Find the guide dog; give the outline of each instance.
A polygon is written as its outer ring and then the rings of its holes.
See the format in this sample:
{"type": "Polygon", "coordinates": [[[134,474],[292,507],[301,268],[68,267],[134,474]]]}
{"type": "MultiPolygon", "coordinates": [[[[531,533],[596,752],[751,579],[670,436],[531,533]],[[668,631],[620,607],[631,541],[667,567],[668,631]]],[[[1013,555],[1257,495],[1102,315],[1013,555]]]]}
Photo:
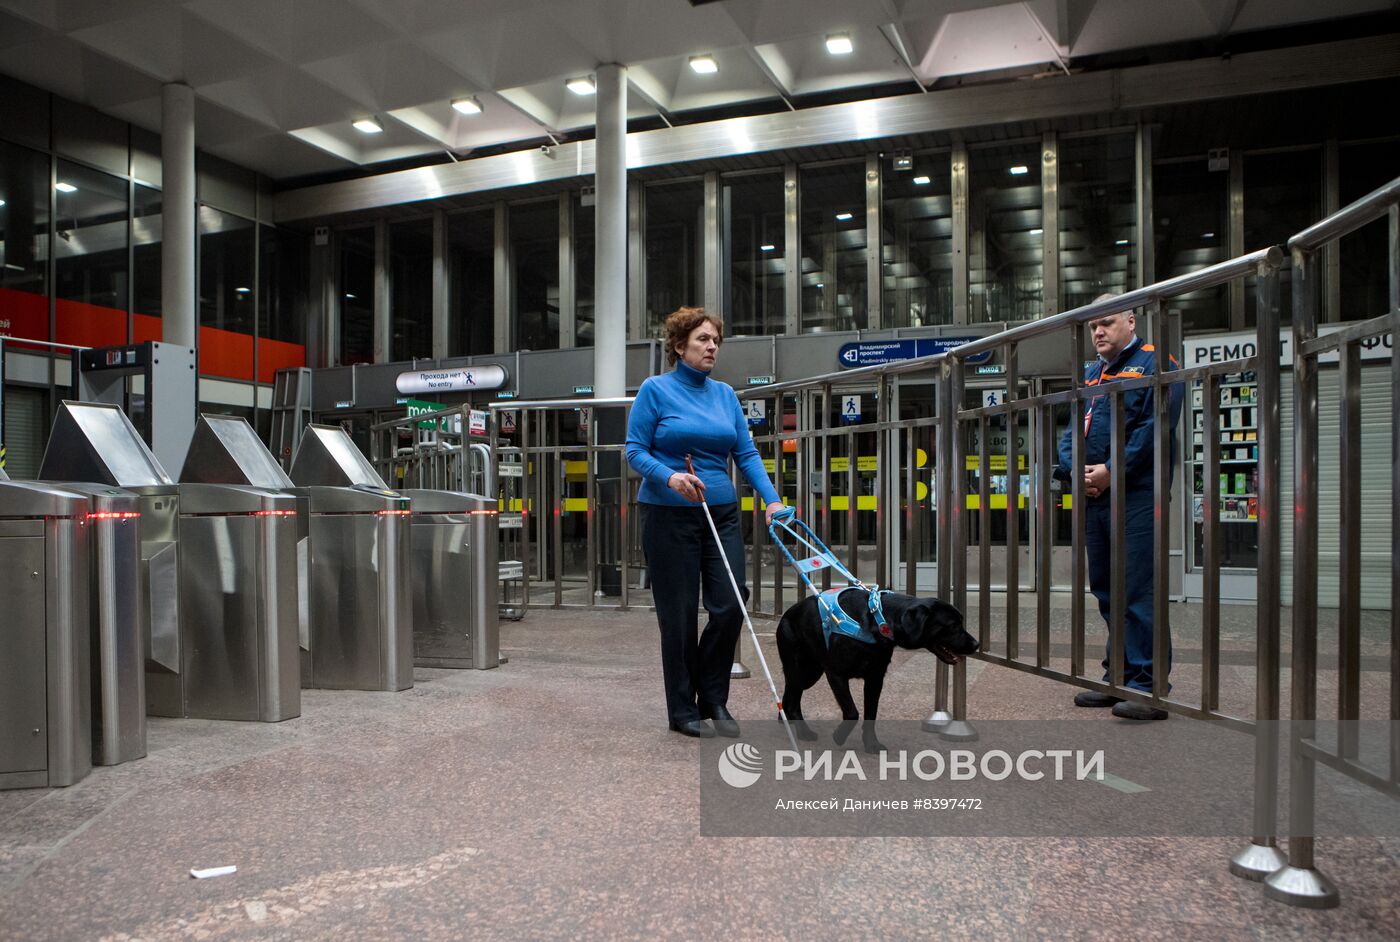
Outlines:
{"type": "Polygon", "coordinates": [[[979,641],[965,630],[963,615],[955,607],[932,597],[921,599],[893,592],[883,595],[883,614],[894,638],[888,640],[879,631],[868,606],[868,593],[857,588],[843,592],[837,599],[843,611],[875,635],[873,644],[832,631],[829,647],[822,626],[823,615],[816,598],[810,595],[787,609],[777,627],[777,645],[784,672],[783,706],[798,739],[815,740],[817,735],[803,720],[801,697],[824,673],[844,717],[833,737],[842,746],[860,717],[849,686],[852,678],[863,678],[865,715],[862,731],[863,748],[870,753],[885,751],[874,730],[884,678],[896,647],[928,650],[945,663],[955,664],[978,649],[979,641]]]}

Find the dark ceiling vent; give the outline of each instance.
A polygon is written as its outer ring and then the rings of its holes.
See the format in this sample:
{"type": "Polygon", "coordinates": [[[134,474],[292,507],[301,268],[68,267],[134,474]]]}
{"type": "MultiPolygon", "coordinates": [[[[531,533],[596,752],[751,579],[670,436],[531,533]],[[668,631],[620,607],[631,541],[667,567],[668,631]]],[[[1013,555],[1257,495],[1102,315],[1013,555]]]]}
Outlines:
{"type": "Polygon", "coordinates": [[[710,3],[721,2],[721,0],[689,0],[690,4],[693,6],[705,5],[710,3]]]}

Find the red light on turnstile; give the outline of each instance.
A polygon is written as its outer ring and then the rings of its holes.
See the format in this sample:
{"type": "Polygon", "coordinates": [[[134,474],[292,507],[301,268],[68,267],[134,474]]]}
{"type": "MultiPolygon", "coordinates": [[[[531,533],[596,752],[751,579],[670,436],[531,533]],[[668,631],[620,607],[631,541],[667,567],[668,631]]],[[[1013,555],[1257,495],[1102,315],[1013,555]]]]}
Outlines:
{"type": "Polygon", "coordinates": [[[264,510],[252,512],[254,517],[295,517],[298,513],[294,510],[264,510]]]}
{"type": "Polygon", "coordinates": [[[411,510],[383,510],[375,512],[377,515],[384,516],[406,516],[411,515],[411,510]]]}
{"type": "Polygon", "coordinates": [[[119,520],[138,519],[142,515],[138,512],[97,512],[87,514],[87,519],[99,521],[106,520],[119,520]]]}
{"type": "Polygon", "coordinates": [[[477,510],[473,510],[468,512],[469,515],[497,515],[500,511],[485,509],[479,509],[477,510]]]}

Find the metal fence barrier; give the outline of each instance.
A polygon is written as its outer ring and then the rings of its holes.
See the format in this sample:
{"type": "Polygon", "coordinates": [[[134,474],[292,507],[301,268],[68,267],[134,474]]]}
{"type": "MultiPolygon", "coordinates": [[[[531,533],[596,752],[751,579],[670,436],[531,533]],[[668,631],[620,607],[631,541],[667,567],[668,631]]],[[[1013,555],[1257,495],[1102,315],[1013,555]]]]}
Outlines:
{"type": "MultiPolygon", "coordinates": [[[[1400,797],[1400,403],[1400,359],[1390,362],[1391,504],[1389,731],[1384,769],[1362,762],[1351,725],[1360,720],[1360,350],[1400,325],[1400,180],[1395,180],[1291,239],[1293,427],[1281,428],[1284,367],[1279,279],[1288,258],[1278,245],[971,342],[946,353],[741,390],[755,428],[754,439],[777,488],[858,578],[915,594],[931,590],[966,611],[975,592],[979,660],[1252,733],[1254,741],[1252,840],[1230,860],[1231,873],[1264,882],[1268,896],[1302,907],[1336,906],[1340,895],[1313,864],[1314,772],[1319,762],[1390,797],[1400,797]],[[1124,651],[1128,566],[1144,564],[1142,547],[1126,547],[1124,394],[1149,388],[1153,394],[1153,664],[1168,663],[1172,615],[1169,599],[1173,466],[1170,392],[1201,390],[1201,671],[1170,690],[1167,671],[1155,669],[1150,693],[1127,688],[1120,655],[1101,681],[1086,639],[1086,533],[1082,474],[1057,491],[1056,414],[1068,411],[1073,467],[1084,465],[1086,408],[1099,396],[1112,400],[1108,647],[1124,651]],[[1257,577],[1252,708],[1244,705],[1247,689],[1222,689],[1220,584],[1222,564],[1220,391],[1230,376],[1255,376],[1258,456],[1257,577]],[[1340,355],[1341,481],[1338,735],[1332,743],[1317,737],[1318,362],[1333,352],[1340,355]],[[1389,313],[1318,336],[1318,252],[1382,216],[1389,219],[1389,313]],[[1169,308],[1197,292],[1252,279],[1256,315],[1253,353],[1226,361],[1181,368],[1168,357],[1178,343],[1169,308]],[[1154,349],[1155,373],[1086,386],[1086,323],[1128,310],[1141,313],[1154,349]],[[1292,501],[1293,538],[1288,857],[1278,847],[1285,498],[1292,501]],[[1070,510],[1068,659],[1052,645],[1052,517],[1057,509],[1070,510]],[[1031,345],[1062,344],[1068,388],[1021,395],[1019,352],[1031,345]],[[989,352],[1001,354],[1006,400],[968,405],[969,368],[989,352]],[[1022,469],[1028,480],[1029,570],[1035,601],[1022,635],[1021,547],[1022,469]],[[1293,493],[1281,493],[1285,430],[1293,442],[1293,493]],[[874,421],[848,422],[853,398],[874,397],[874,421]],[[1004,595],[1005,627],[998,635],[992,621],[994,590],[1004,595]],[[994,452],[991,431],[1004,423],[1006,447],[994,452]],[[998,463],[1006,479],[1000,495],[991,490],[998,463]],[[1023,420],[1028,433],[1024,456],[1016,432],[1023,420]]],[[[555,607],[627,607],[646,580],[632,513],[638,480],[626,471],[623,441],[631,399],[492,403],[495,428],[511,413],[515,439],[493,438],[492,464],[515,460],[522,468],[527,600],[555,607]]],[[[771,545],[754,493],[738,481],[750,551],[751,610],[777,617],[801,590],[771,545]]],[[[928,729],[952,740],[977,737],[967,717],[966,661],[952,668],[939,662],[928,729]]],[[[1194,447],[1190,425],[1180,431],[1182,448],[1194,447]]]]}

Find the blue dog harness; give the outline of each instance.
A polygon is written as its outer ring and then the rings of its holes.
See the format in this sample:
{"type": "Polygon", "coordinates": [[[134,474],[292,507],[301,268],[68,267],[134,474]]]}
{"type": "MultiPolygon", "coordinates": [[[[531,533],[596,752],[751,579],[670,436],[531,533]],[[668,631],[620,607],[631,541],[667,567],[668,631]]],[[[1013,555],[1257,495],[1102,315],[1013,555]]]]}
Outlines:
{"type": "MultiPolygon", "coordinates": [[[[822,627],[825,644],[829,648],[833,634],[839,634],[863,643],[874,644],[879,640],[871,629],[852,618],[839,604],[839,596],[846,592],[856,590],[866,591],[860,586],[848,586],[826,590],[817,595],[818,605],[822,612],[822,627]]],[[[893,635],[883,614],[882,596],[889,594],[889,590],[870,588],[868,592],[868,607],[881,637],[892,641],[893,635]]]]}

